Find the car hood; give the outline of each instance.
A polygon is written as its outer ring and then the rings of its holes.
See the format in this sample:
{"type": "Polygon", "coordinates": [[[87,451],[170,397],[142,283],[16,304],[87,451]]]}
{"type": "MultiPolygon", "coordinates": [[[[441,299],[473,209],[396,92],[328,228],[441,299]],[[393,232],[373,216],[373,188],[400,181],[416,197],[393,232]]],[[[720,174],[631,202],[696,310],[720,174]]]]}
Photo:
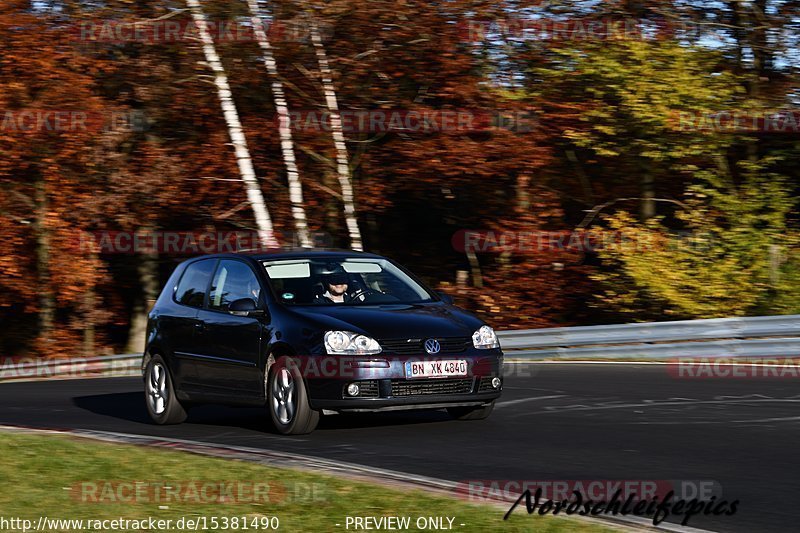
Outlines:
{"type": "Polygon", "coordinates": [[[352,331],[370,336],[377,339],[444,337],[470,337],[483,323],[480,319],[454,306],[439,302],[411,304],[356,305],[352,306],[323,305],[310,307],[294,308],[293,312],[325,328],[352,331]]]}

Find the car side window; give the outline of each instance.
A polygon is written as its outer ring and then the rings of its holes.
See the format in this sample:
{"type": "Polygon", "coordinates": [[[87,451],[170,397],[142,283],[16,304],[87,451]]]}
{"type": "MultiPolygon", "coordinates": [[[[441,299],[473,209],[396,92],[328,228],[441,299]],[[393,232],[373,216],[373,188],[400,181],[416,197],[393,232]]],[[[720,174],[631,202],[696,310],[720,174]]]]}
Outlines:
{"type": "Polygon", "coordinates": [[[221,260],[214,276],[210,291],[209,308],[214,310],[227,311],[231,303],[239,299],[250,298],[258,304],[260,297],[261,287],[252,269],[245,263],[233,260],[221,260]]]}
{"type": "Polygon", "coordinates": [[[192,264],[187,267],[178,284],[175,294],[175,299],[178,303],[189,306],[199,308],[203,307],[206,292],[215,264],[215,260],[203,260],[192,264]]]}

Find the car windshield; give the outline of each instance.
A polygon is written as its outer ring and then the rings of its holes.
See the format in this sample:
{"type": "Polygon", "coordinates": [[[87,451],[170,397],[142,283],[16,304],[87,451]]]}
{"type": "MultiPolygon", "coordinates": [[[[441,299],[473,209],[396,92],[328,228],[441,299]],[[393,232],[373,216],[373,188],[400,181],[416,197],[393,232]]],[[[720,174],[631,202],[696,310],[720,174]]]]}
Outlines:
{"type": "Polygon", "coordinates": [[[279,301],[289,305],[353,305],[383,303],[402,303],[407,304],[433,301],[433,295],[397,266],[385,259],[346,258],[342,259],[302,259],[263,261],[272,290],[279,301]]]}

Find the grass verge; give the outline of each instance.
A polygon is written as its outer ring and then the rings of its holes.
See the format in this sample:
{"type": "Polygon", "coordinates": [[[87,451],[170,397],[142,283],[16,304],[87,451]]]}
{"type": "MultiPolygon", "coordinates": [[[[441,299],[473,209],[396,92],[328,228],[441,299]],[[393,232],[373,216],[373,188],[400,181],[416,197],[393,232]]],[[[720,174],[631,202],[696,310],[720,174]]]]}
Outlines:
{"type": "Polygon", "coordinates": [[[420,531],[416,520],[442,516],[441,526],[450,526],[452,531],[475,532],[609,532],[615,529],[572,518],[530,516],[520,507],[508,521],[501,520],[505,510],[495,506],[474,504],[455,498],[443,497],[416,490],[409,491],[288,469],[273,468],[246,462],[199,456],[189,453],[119,444],[111,444],[64,436],[0,432],[0,448],[4,452],[0,467],[0,478],[4,482],[0,491],[0,514],[2,518],[22,518],[38,524],[39,518],[84,520],[83,525],[48,523],[45,531],[110,531],[113,523],[101,524],[93,521],[121,519],[136,521],[152,518],[171,521],[166,528],[142,522],[116,523],[115,531],[149,530],[168,531],[266,531],[279,520],[278,531],[339,532],[359,530],[346,517],[409,517],[408,528],[393,531],[420,531]],[[196,520],[196,527],[188,527],[188,520],[196,520]],[[177,526],[183,517],[183,527],[177,526]]]}

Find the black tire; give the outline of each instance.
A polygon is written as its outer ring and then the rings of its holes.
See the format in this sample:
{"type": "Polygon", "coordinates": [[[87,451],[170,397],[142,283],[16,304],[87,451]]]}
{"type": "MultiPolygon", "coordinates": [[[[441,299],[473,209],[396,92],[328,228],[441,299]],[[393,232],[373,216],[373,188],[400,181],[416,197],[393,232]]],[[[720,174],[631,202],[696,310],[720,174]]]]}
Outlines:
{"type": "Polygon", "coordinates": [[[320,417],[319,411],[311,409],[305,384],[299,371],[295,365],[287,365],[285,359],[280,359],[270,367],[267,383],[266,394],[267,408],[273,423],[278,432],[285,435],[299,435],[311,433],[317,427],[320,417]]]}
{"type": "Polygon", "coordinates": [[[170,371],[160,355],[154,355],[147,364],[144,377],[145,381],[145,402],[148,413],[152,420],[158,425],[177,424],[183,422],[187,416],[186,410],[176,396],[170,371]]]}
{"type": "Polygon", "coordinates": [[[447,408],[448,413],[454,418],[460,420],[482,420],[487,418],[492,413],[494,406],[494,400],[491,403],[476,407],[455,407],[447,408]]]}

